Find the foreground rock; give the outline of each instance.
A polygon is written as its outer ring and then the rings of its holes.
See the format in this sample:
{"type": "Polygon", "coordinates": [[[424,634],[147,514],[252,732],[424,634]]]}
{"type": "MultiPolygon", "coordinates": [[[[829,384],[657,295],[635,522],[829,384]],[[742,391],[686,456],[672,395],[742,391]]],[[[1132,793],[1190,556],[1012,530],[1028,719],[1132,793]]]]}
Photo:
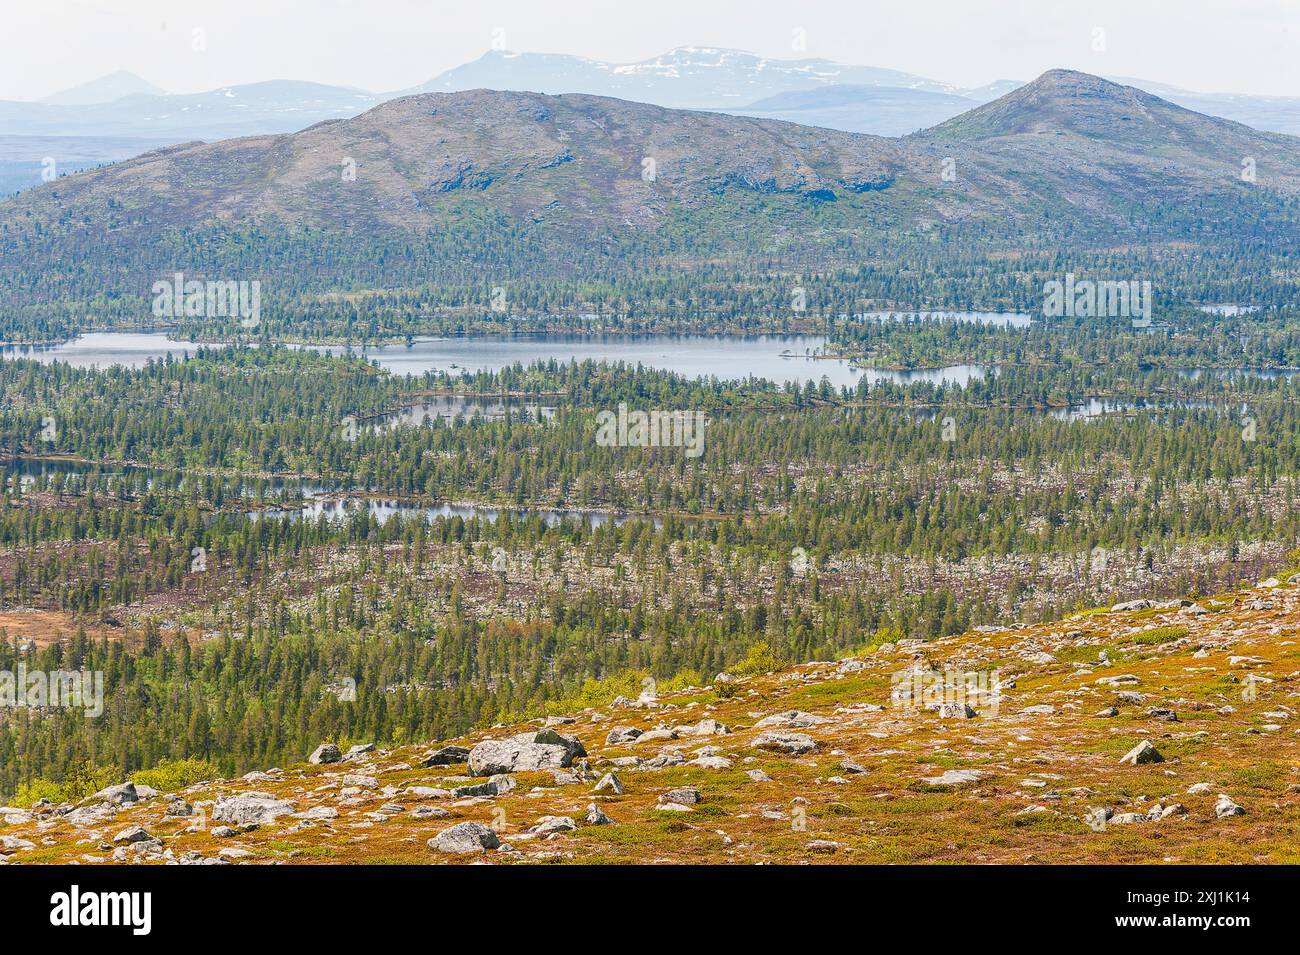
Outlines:
{"type": "Polygon", "coordinates": [[[294,813],[294,807],[289,801],[276,798],[260,791],[218,797],[213,808],[212,817],[214,821],[225,822],[235,825],[259,825],[273,822],[279,816],[294,813]]]}
{"type": "Polygon", "coordinates": [[[118,806],[139,801],[139,795],[134,784],[130,782],[107,787],[94,794],[90,799],[118,806]]]}
{"type": "Polygon", "coordinates": [[[428,754],[421,760],[420,765],[427,768],[437,766],[458,764],[467,762],[470,752],[469,748],[455,745],[446,745],[428,754]]]}
{"type": "Polygon", "coordinates": [[[799,755],[814,751],[818,746],[817,742],[805,734],[768,731],[755,738],[753,744],[756,748],[774,750],[794,755],[799,755]]]}
{"type": "Polygon", "coordinates": [[[470,774],[488,776],[555,768],[568,768],[577,757],[585,757],[587,753],[581,742],[575,737],[562,735],[549,728],[536,732],[528,732],[503,740],[488,740],[477,745],[470,752],[468,761],[470,774]]]}
{"type": "Polygon", "coordinates": [[[1119,762],[1134,765],[1163,762],[1163,757],[1150,740],[1144,740],[1121,758],[1119,762]]]}
{"type": "Polygon", "coordinates": [[[474,822],[464,822],[444,830],[428,842],[429,846],[441,852],[451,854],[473,854],[499,848],[500,844],[497,834],[488,826],[474,822]]]}
{"type": "Polygon", "coordinates": [[[336,744],[322,744],[308,757],[308,762],[312,764],[327,764],[339,762],[342,758],[342,754],[336,744]]]}

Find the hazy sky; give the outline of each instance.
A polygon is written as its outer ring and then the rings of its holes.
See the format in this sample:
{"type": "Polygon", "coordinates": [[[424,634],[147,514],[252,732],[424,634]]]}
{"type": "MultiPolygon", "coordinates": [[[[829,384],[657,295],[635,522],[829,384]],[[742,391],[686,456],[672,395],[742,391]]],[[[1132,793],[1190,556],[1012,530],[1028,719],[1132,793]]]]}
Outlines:
{"type": "Polygon", "coordinates": [[[280,78],[305,79],[385,91],[411,86],[484,53],[500,29],[507,49],[569,53],[623,62],[645,59],[677,46],[726,46],[784,58],[807,56],[899,69],[970,87],[1003,78],[1029,79],[1051,67],[1067,67],[1113,76],[1139,77],[1197,90],[1300,95],[1300,0],[739,0],[181,0],[0,0],[0,99],[33,99],[122,68],[174,92],[193,92],[224,85],[280,78]],[[806,54],[791,49],[795,30],[806,36],[806,54]],[[206,50],[193,50],[194,30],[204,30],[206,50]]]}

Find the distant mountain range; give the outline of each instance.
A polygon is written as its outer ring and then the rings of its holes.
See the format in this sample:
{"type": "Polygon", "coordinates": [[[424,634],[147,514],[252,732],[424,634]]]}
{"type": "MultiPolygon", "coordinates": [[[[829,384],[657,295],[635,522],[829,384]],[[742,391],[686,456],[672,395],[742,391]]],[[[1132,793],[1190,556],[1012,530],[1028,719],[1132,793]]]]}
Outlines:
{"type": "MultiPolygon", "coordinates": [[[[458,235],[485,228],[497,237],[535,235],[546,257],[559,260],[597,235],[635,242],[654,235],[654,247],[670,251],[675,230],[701,245],[823,244],[913,234],[934,224],[1014,232],[1054,242],[1112,241],[1126,230],[1199,244],[1227,241],[1234,228],[1296,230],[1295,198],[1300,192],[1298,140],[1198,114],[1138,90],[1085,74],[1059,70],[923,132],[894,139],[711,112],[677,110],[607,97],[485,91],[419,94],[385,102],[356,117],[320,123],[300,132],[171,147],[42,186],[0,204],[0,226],[14,247],[60,235],[92,243],[96,254],[138,255],[170,236],[197,228],[256,230],[266,234],[318,230],[368,241],[396,233],[458,235]],[[1258,179],[1247,185],[1240,177],[1242,157],[1250,156],[1258,179]]],[[[470,243],[471,255],[492,251],[489,242],[470,243]]]]}
{"type": "MultiPolygon", "coordinates": [[[[44,139],[63,173],[125,158],[139,143],[164,144],[296,131],[326,120],[353,117],[381,103],[404,95],[484,89],[600,95],[674,108],[714,110],[860,133],[894,136],[926,129],[1016,89],[1021,82],[1006,80],[967,90],[910,73],[818,59],[780,60],[728,49],[683,47],[640,63],[618,64],[569,55],[493,51],[409,90],[381,93],[316,83],[282,80],[226,87],[195,94],[168,94],[133,73],[119,72],[33,102],[0,101],[0,195],[40,181],[41,157],[23,152],[35,136],[44,139]],[[48,137],[78,137],[63,151],[48,137]]],[[[1143,80],[1122,81],[1198,112],[1230,119],[1266,131],[1300,134],[1300,98],[1197,93],[1143,80]]]]}

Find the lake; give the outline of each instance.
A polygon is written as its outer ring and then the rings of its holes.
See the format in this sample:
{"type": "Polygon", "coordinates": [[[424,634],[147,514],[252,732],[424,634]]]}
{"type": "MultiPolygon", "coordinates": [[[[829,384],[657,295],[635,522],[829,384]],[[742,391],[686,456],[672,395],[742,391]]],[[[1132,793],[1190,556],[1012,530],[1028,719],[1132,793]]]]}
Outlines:
{"type": "MultiPolygon", "coordinates": [[[[601,336],[552,334],[521,337],[422,338],[406,343],[373,346],[297,345],[327,354],[354,353],[397,375],[420,375],[432,371],[460,372],[493,371],[516,364],[528,365],[538,361],[603,361],[670,371],[690,378],[715,377],[728,382],[751,377],[801,385],[827,378],[833,387],[854,386],[860,381],[897,383],[928,382],[962,385],[984,376],[984,369],[972,364],[914,371],[890,371],[855,367],[846,360],[820,357],[828,339],[820,335],[681,335],[601,336]]],[[[0,355],[48,362],[65,361],[78,368],[120,365],[139,368],[152,358],[191,356],[200,346],[171,340],[161,333],[103,332],[89,333],[56,345],[0,345],[0,355]]]]}

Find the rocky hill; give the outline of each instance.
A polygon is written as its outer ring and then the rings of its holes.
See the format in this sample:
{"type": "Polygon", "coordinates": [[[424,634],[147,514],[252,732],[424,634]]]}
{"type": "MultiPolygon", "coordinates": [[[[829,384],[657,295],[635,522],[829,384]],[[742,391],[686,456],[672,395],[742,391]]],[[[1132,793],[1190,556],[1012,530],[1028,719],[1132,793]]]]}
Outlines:
{"type": "Polygon", "coordinates": [[[1270,579],[1253,588],[1200,601],[1134,602],[1035,627],[987,629],[937,641],[886,644],[854,657],[743,677],[720,675],[713,684],[656,699],[653,694],[524,724],[393,750],[325,744],[305,763],[163,793],[125,782],[78,804],[0,808],[0,848],[7,862],[149,863],[736,862],[967,862],[1202,863],[1297,862],[1291,836],[1300,824],[1300,769],[1296,722],[1300,587],[1270,579]]]}
{"type": "MultiPolygon", "coordinates": [[[[387,102],[353,118],[321,123],[297,133],[173,147],[57,181],[0,205],[0,226],[11,240],[92,231],[111,247],[207,227],[319,228],[357,235],[445,228],[462,219],[497,217],[519,231],[549,225],[557,242],[579,243],[596,229],[630,235],[672,223],[698,231],[748,232],[774,240],[800,222],[816,222],[828,244],[840,233],[914,229],[920,221],[1011,223],[1036,231],[1054,216],[1080,218],[1081,208],[1111,225],[1130,223],[1136,208],[1155,221],[1191,204],[1209,214],[1268,198],[1279,203],[1300,191],[1300,150],[1295,139],[1196,114],[1134,89],[1071,71],[1052,71],[1025,87],[936,128],[897,140],[774,121],[672,109],[594,96],[485,91],[425,94],[387,102]],[[1253,157],[1258,174],[1251,194],[1241,179],[1242,160],[1253,157]],[[810,209],[837,205],[835,216],[813,220],[810,209]],[[945,180],[945,158],[957,162],[945,180]]],[[[1087,232],[1088,221],[1076,221],[1066,231],[1087,232]]]]}

